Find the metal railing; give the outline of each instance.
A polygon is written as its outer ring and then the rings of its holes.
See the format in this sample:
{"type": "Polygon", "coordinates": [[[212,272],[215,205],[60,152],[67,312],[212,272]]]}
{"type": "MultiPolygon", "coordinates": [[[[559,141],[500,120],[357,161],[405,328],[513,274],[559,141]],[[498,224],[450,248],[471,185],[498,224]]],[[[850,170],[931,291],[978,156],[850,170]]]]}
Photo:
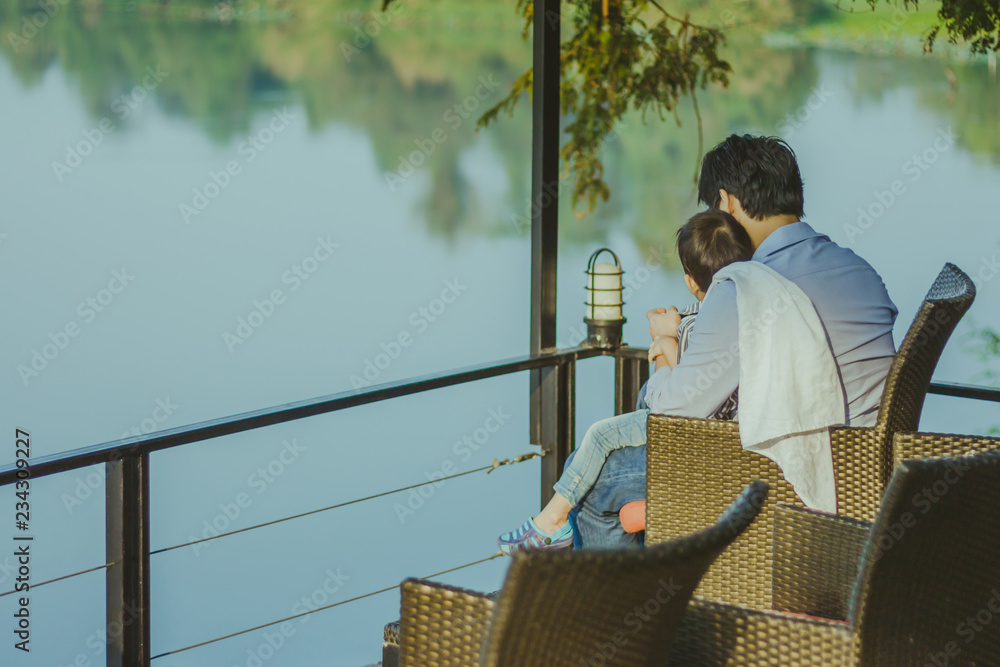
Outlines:
{"type": "MultiPolygon", "coordinates": [[[[439,388],[522,371],[530,371],[530,440],[543,448],[541,480],[542,501],[546,500],[574,444],[575,363],[579,360],[609,353],[616,357],[616,408],[633,405],[639,388],[649,374],[644,354],[586,348],[556,350],[556,288],[557,284],[560,114],[560,0],[538,0],[535,6],[532,155],[531,299],[529,355],[503,361],[299,402],[174,429],[147,436],[124,439],[33,461],[30,471],[33,478],[102,463],[106,466],[106,570],[108,627],[122,627],[121,633],[108,633],[107,665],[113,667],[150,664],[149,476],[149,454],[156,451],[439,388]]],[[[0,485],[15,483],[19,469],[11,465],[0,469],[0,485]]]]}
{"type": "MultiPolygon", "coordinates": [[[[605,354],[615,357],[615,414],[633,409],[639,390],[650,374],[645,349],[623,346],[612,350],[584,347],[556,350],[556,288],[557,284],[560,114],[560,0],[535,0],[533,33],[531,295],[529,355],[354,391],[344,392],[136,437],[109,442],[31,461],[30,476],[35,478],[104,463],[106,467],[106,564],[51,580],[47,584],[101,569],[106,569],[107,628],[120,628],[121,632],[108,632],[107,667],[142,666],[150,664],[150,557],[149,456],[153,452],[436,389],[524,371],[530,371],[530,440],[545,450],[541,465],[541,497],[546,502],[574,444],[575,396],[575,362],[605,354]]],[[[1000,402],[1000,390],[947,383],[931,384],[930,393],[1000,402]]],[[[19,468],[11,464],[0,468],[0,486],[16,482],[19,468]]],[[[208,643],[204,642],[160,655],[161,656],[208,643]]]]}
{"type": "Polygon", "coordinates": [[[929,386],[928,393],[933,394],[954,397],[988,401],[1000,403],[1000,389],[978,385],[971,385],[947,382],[933,383],[929,386]]]}
{"type": "MultiPolygon", "coordinates": [[[[107,666],[148,665],[151,659],[150,634],[150,453],[404,396],[525,371],[542,371],[545,383],[556,377],[554,403],[533,404],[532,423],[540,436],[531,441],[543,447],[542,488],[551,489],[573,444],[575,362],[608,354],[616,358],[616,406],[631,409],[638,391],[648,375],[645,353],[625,346],[617,350],[577,347],[535,355],[527,355],[352,391],[343,392],[193,424],[148,435],[131,437],[32,460],[28,469],[30,480],[99,464],[106,465],[106,564],[44,582],[48,584],[102,569],[106,570],[107,628],[121,628],[120,632],[108,633],[107,666]],[[561,432],[566,454],[554,466],[545,462],[559,459],[546,436],[561,432]]],[[[25,477],[25,469],[12,464],[0,467],[0,486],[12,484],[25,477]]]]}
{"type": "MultiPolygon", "coordinates": [[[[532,401],[532,442],[543,447],[541,480],[543,502],[557,479],[574,442],[575,362],[599,356],[612,356],[615,360],[615,414],[633,410],[641,385],[650,377],[646,349],[624,346],[614,349],[580,347],[512,358],[326,396],[253,411],[142,436],[131,437],[32,460],[29,472],[32,479],[104,463],[106,467],[106,564],[34,585],[45,585],[105,568],[106,572],[107,628],[121,628],[120,632],[108,633],[107,666],[147,665],[151,662],[150,631],[150,555],[186,546],[182,544],[150,552],[149,455],[153,452],[442,388],[525,371],[538,372],[552,394],[547,401],[532,401]]],[[[1000,388],[941,382],[931,384],[928,393],[1000,403],[1000,388]]],[[[23,479],[24,469],[12,464],[0,467],[0,487],[23,479]]],[[[407,487],[307,512],[303,516],[367,500],[412,487],[407,487]]],[[[209,538],[221,537],[300,517],[296,515],[209,538]]],[[[239,632],[189,647],[163,653],[159,657],[243,633],[239,632]]],[[[538,385],[532,384],[533,399],[538,385]]]]}

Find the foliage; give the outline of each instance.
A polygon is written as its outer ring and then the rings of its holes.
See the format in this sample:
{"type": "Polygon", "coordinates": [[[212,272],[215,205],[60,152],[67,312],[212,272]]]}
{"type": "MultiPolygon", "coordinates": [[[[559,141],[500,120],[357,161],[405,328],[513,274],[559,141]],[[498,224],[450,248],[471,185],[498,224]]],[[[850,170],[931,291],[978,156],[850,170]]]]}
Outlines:
{"type": "MultiPolygon", "coordinates": [[[[991,368],[990,364],[1000,359],[1000,333],[988,328],[983,328],[971,333],[968,348],[984,365],[985,369],[980,376],[993,385],[1000,384],[1000,370],[991,368]]],[[[1000,436],[1000,426],[991,428],[988,434],[994,436],[1000,436]]]]}
{"type": "MultiPolygon", "coordinates": [[[[926,49],[930,52],[943,27],[949,43],[956,43],[960,40],[967,43],[972,53],[984,54],[991,50],[1000,52],[1000,0],[943,0],[938,15],[940,23],[929,31],[925,40],[926,49]]],[[[917,6],[917,0],[903,0],[904,7],[917,6]]],[[[867,0],[872,7],[879,0],[867,0]]]]}
{"type": "MultiPolygon", "coordinates": [[[[346,59],[343,51],[375,17],[373,0],[238,0],[208,7],[203,0],[143,0],[133,3],[62,3],[35,37],[15,48],[8,35],[20,33],[25,21],[48,5],[32,0],[15,0],[0,5],[0,55],[24,86],[40,86],[44,73],[57,64],[72,80],[93,117],[115,116],[111,104],[143,81],[146,65],[158,64],[171,73],[148,102],[166,113],[191,120],[218,142],[237,141],[281,99],[301,102],[312,131],[337,123],[367,128],[379,170],[392,170],[433,127],[449,128],[449,136],[425,170],[431,181],[426,200],[428,224],[448,238],[456,227],[490,228],[491,233],[524,232],[531,208],[529,185],[530,108],[522,104],[514,118],[492,123],[484,137],[506,165],[510,188],[506,210],[468,195],[458,159],[474,140],[471,117],[454,133],[441,117],[483,72],[493,72],[501,83],[490,104],[509,91],[503,112],[517,105],[517,90],[530,90],[530,49],[516,37],[530,30],[530,3],[524,0],[517,16],[508,0],[494,0],[469,5],[458,0],[410,1],[362,52],[346,59]]],[[[699,0],[670,0],[668,10],[726,34],[728,42],[717,50],[738,69],[726,89],[716,84],[697,96],[699,114],[681,100],[685,93],[678,87],[671,110],[656,110],[683,121],[686,132],[642,125],[642,111],[625,92],[600,85],[610,53],[652,55],[654,50],[629,37],[628,50],[611,51],[611,37],[601,57],[589,62],[583,37],[576,44],[578,58],[591,64],[588,77],[567,70],[563,86],[572,88],[592,122],[602,100],[623,107],[610,132],[585,128],[586,114],[569,110],[565,129],[585,129],[591,142],[577,141],[574,161],[567,160],[563,183],[569,191],[575,164],[591,165],[590,190],[599,202],[612,189],[618,197],[578,224],[560,224],[561,233],[578,240],[600,238],[609,222],[625,215],[637,239],[668,246],[672,226],[695,210],[689,179],[675,177],[696,167],[702,150],[695,127],[702,120],[710,136],[747,129],[780,132],[786,113],[804,103],[818,79],[809,51],[761,48],[756,37],[771,28],[812,24],[831,0],[735,0],[731,3],[704,3],[699,0]]],[[[918,59],[897,59],[889,69],[858,65],[851,79],[856,99],[885,93],[916,81],[920,105],[948,115],[958,130],[959,143],[984,158],[1000,165],[1000,96],[969,64],[950,63],[962,85],[941,96],[937,72],[918,59]]],[[[605,22],[601,5],[564,0],[566,39],[591,23],[610,32],[622,31],[621,2],[609,0],[609,20],[605,22]]],[[[649,26],[663,20],[672,35],[683,30],[683,20],[670,20],[653,3],[637,18],[649,26]]],[[[915,38],[933,15],[925,3],[919,17],[902,27],[915,38]]],[[[642,70],[620,68],[625,84],[641,80],[642,70]]],[[[850,19],[884,21],[885,14],[863,11],[850,19]]],[[[575,201],[579,208],[592,204],[586,194],[575,201]]],[[[134,114],[122,123],[123,129],[140,116],[134,114]]],[[[564,157],[575,139],[570,132],[564,157]]],[[[599,39],[603,29],[588,34],[599,39]]]]}
{"type": "MultiPolygon", "coordinates": [[[[657,0],[563,0],[562,4],[571,18],[573,34],[563,42],[561,68],[561,105],[571,122],[564,128],[568,138],[559,153],[565,166],[576,178],[572,191],[573,208],[586,203],[585,213],[610,197],[610,189],[604,178],[604,167],[600,155],[607,139],[630,110],[639,110],[644,121],[646,112],[653,110],[662,121],[669,114],[680,124],[677,107],[683,97],[691,96],[701,141],[701,119],[696,92],[714,83],[726,88],[732,68],[719,52],[725,41],[723,29],[732,26],[733,10],[723,10],[711,27],[693,22],[687,12],[682,18],[668,12],[657,0]]],[[[952,43],[964,39],[973,53],[1000,50],[1000,0],[943,0],[937,21],[925,37],[925,49],[931,51],[942,27],[952,43]]],[[[514,82],[507,96],[479,119],[479,126],[490,126],[502,112],[511,113],[524,93],[531,91],[532,73],[530,69],[514,82]]],[[[534,5],[532,0],[518,0],[517,11],[525,19],[524,38],[531,32],[534,5]]],[[[804,4],[805,18],[821,18],[824,12],[814,1],[804,4]]],[[[916,9],[919,0],[886,0],[902,4],[904,10],[916,9]]],[[[874,9],[880,0],[865,0],[874,9]]],[[[394,0],[383,0],[383,9],[387,8],[394,0]]]]}
{"type": "MultiPolygon", "coordinates": [[[[697,104],[696,91],[711,84],[727,85],[731,66],[717,53],[724,40],[721,30],[694,24],[686,14],[683,18],[672,15],[654,0],[625,0],[604,4],[593,0],[566,0],[571,9],[573,34],[562,46],[561,75],[561,108],[571,119],[565,128],[568,138],[560,153],[564,163],[576,178],[572,191],[573,207],[585,202],[588,211],[609,198],[610,190],[604,179],[604,166],[600,156],[609,136],[630,110],[639,111],[644,120],[647,112],[654,112],[663,121],[669,114],[680,124],[677,107],[682,98],[688,96],[697,104]]],[[[506,97],[480,118],[479,126],[489,126],[502,112],[511,113],[523,93],[531,91],[532,73],[530,69],[516,81],[506,97]]],[[[525,20],[524,35],[528,35],[533,19],[533,3],[529,0],[519,0],[518,8],[525,20]]]]}
{"type": "MultiPolygon", "coordinates": [[[[1000,359],[1000,333],[988,328],[983,328],[973,333],[971,337],[971,342],[970,349],[976,356],[985,365],[1000,359]]],[[[985,379],[993,381],[1000,380],[1000,371],[988,367],[982,372],[985,379]]]]}

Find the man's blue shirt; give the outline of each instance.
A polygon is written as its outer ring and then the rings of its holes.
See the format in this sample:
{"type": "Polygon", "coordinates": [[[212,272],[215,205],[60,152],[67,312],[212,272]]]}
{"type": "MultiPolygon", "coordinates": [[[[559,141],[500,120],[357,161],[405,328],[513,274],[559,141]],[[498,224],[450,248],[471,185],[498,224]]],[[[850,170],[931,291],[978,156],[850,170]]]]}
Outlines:
{"type": "MultiPolygon", "coordinates": [[[[838,245],[802,221],[779,227],[764,240],[753,255],[753,260],[762,262],[799,286],[812,301],[828,335],[844,384],[849,422],[857,427],[874,425],[884,384],[895,353],[892,331],[897,312],[880,277],[870,265],[852,251],[838,245]]],[[[663,367],[652,375],[647,386],[646,401],[653,412],[680,416],[707,417],[713,414],[739,385],[739,326],[767,326],[766,318],[756,322],[738,322],[735,289],[732,282],[726,281],[715,286],[705,298],[692,331],[689,345],[675,368],[663,367]]]]}

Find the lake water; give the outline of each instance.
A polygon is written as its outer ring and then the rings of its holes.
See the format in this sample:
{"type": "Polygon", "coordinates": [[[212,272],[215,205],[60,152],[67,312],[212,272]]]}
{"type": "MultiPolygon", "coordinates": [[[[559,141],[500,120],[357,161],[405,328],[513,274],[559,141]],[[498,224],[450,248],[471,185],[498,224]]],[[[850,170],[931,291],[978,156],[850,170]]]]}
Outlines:
{"type": "MultiPolygon", "coordinates": [[[[35,457],[115,439],[129,432],[171,427],[380,382],[523,354],[528,348],[530,239],[518,221],[529,201],[530,125],[527,106],[478,134],[473,121],[531,62],[510,5],[405,4],[374,30],[364,2],[324,3],[269,11],[219,5],[198,12],[146,4],[61,6],[28,38],[22,20],[40,9],[0,0],[0,194],[0,272],[3,288],[3,428],[30,430],[35,457]],[[420,145],[434,149],[405,165],[420,145]]],[[[991,363],[976,352],[976,331],[1000,328],[996,196],[1000,191],[1000,89],[986,65],[740,44],[729,50],[736,74],[728,91],[700,97],[708,146],[734,130],[782,134],[797,151],[805,180],[807,221],[874,264],[899,308],[898,343],[940,266],[950,260],[976,277],[980,293],[937,367],[936,380],[987,383],[991,363]]],[[[533,461],[424,488],[422,503],[405,492],[152,557],[153,654],[160,654],[494,554],[496,535],[517,525],[538,506],[538,463],[533,461]]],[[[466,470],[529,451],[527,373],[405,398],[154,454],[151,465],[153,550],[201,537],[212,523],[232,530],[431,479],[444,469],[466,470]],[[503,425],[483,438],[488,419],[503,425]]],[[[683,126],[632,119],[605,148],[612,200],[579,221],[563,204],[559,262],[559,342],[568,347],[581,339],[583,271],[589,254],[605,244],[616,250],[635,285],[628,295],[626,341],[644,345],[646,309],[689,300],[670,247],[676,227],[696,209],[690,179],[699,158],[694,118],[683,111],[683,126]]],[[[295,620],[275,651],[273,627],[156,660],[156,666],[365,665],[380,660],[381,626],[398,615],[398,592],[393,591],[295,620]]],[[[103,482],[99,467],[32,483],[33,579],[40,581],[104,563],[103,482]]],[[[4,627],[0,664],[49,666],[103,664],[104,578],[99,571],[35,590],[31,655],[15,651],[4,627]]],[[[922,429],[983,434],[1000,423],[996,405],[931,396],[922,429]]],[[[579,367],[577,429],[612,413],[613,362],[596,358],[579,367]]],[[[507,563],[495,560],[444,576],[443,581],[484,591],[499,587],[507,563]]],[[[0,588],[12,587],[11,556],[0,557],[0,588]]],[[[13,490],[0,491],[0,507],[14,511],[13,490]]],[[[0,602],[9,624],[15,599],[0,602]]],[[[0,461],[14,459],[12,435],[0,461]]]]}

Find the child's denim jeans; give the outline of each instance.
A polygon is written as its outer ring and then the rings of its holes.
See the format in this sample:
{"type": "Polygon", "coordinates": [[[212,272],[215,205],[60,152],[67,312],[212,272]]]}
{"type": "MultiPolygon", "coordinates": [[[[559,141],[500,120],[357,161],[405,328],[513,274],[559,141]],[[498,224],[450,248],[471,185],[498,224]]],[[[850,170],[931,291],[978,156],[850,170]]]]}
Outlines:
{"type": "Polygon", "coordinates": [[[641,446],[646,443],[646,424],[649,410],[639,410],[598,421],[588,429],[574,455],[553,489],[567,499],[573,507],[577,506],[594,485],[611,453],[620,449],[641,446]]]}
{"type": "MultiPolygon", "coordinates": [[[[646,449],[645,445],[618,450],[610,455],[591,490],[570,513],[570,521],[574,524],[574,548],[594,548],[637,547],[643,545],[643,533],[631,534],[625,532],[620,523],[619,511],[626,503],[645,499],[646,465],[646,449]]],[[[646,385],[640,391],[636,410],[648,410],[645,400],[646,385]]],[[[571,465],[576,452],[572,452],[567,462],[567,468],[571,465]]]]}

